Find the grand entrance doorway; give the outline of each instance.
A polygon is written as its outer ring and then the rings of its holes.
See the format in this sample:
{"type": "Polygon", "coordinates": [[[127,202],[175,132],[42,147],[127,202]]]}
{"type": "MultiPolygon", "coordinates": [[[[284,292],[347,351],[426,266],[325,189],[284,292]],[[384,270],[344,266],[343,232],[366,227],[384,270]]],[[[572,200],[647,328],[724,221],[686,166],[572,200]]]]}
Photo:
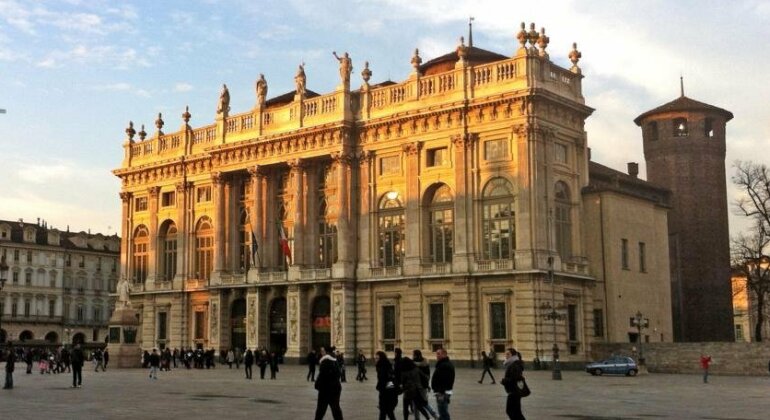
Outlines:
{"type": "Polygon", "coordinates": [[[331,345],[331,325],[330,300],[328,296],[319,296],[314,299],[311,314],[312,336],[312,347],[317,350],[321,347],[329,348],[331,345]]]}
{"type": "Polygon", "coordinates": [[[234,301],[231,308],[231,315],[230,319],[231,331],[231,347],[239,349],[242,351],[246,349],[246,327],[245,323],[246,319],[246,302],[244,298],[241,298],[234,301]]]}
{"type": "Polygon", "coordinates": [[[282,354],[285,350],[287,346],[287,305],[285,297],[274,298],[270,306],[269,327],[270,331],[269,350],[278,354],[282,354]]]}

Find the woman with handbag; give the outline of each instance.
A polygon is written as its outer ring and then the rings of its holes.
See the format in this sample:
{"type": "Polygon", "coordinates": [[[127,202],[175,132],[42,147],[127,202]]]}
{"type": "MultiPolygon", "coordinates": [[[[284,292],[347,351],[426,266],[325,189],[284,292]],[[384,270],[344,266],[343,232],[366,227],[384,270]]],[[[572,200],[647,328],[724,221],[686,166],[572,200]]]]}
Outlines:
{"type": "Polygon", "coordinates": [[[376,354],[377,362],[376,360],[377,383],[376,388],[379,393],[379,420],[386,420],[386,418],[392,420],[396,419],[394,411],[398,403],[398,391],[394,382],[394,376],[393,369],[390,362],[387,357],[386,353],[379,350],[376,354]]]}
{"type": "Polygon", "coordinates": [[[521,398],[528,396],[530,392],[523,375],[523,363],[515,349],[509,347],[505,354],[506,359],[504,363],[505,371],[505,375],[501,383],[505,388],[508,395],[506,403],[506,413],[511,420],[525,420],[521,410],[521,398]]]}

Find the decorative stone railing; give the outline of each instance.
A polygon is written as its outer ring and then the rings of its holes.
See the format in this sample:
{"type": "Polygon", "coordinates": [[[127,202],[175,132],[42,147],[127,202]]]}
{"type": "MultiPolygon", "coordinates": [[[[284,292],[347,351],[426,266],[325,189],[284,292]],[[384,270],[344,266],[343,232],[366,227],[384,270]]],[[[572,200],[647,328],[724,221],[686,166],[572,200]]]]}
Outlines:
{"type": "Polygon", "coordinates": [[[327,279],[331,278],[331,269],[327,268],[321,269],[314,269],[300,270],[300,280],[314,280],[327,279]]]}
{"type": "Polygon", "coordinates": [[[370,275],[375,278],[380,277],[396,277],[402,275],[402,266],[392,266],[390,267],[376,267],[370,268],[370,275]]]}
{"type": "Polygon", "coordinates": [[[513,260],[509,259],[503,259],[499,260],[482,260],[476,261],[475,266],[475,271],[480,272],[484,272],[504,270],[510,270],[514,268],[513,260]]]}

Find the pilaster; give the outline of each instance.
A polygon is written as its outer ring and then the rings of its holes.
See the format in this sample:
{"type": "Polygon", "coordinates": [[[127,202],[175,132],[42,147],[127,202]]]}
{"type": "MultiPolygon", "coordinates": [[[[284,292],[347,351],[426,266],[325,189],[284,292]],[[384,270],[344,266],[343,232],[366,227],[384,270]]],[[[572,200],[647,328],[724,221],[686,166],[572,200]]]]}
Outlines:
{"type": "Polygon", "coordinates": [[[145,283],[145,287],[153,288],[157,277],[158,257],[157,247],[158,241],[158,211],[159,203],[158,203],[160,188],[156,186],[148,188],[148,199],[149,215],[150,219],[149,224],[149,238],[150,238],[148,246],[148,274],[145,283]]]}
{"type": "Polygon", "coordinates": [[[355,306],[353,285],[343,281],[334,283],[331,295],[332,323],[331,342],[337,349],[346,355],[347,361],[355,357],[357,343],[354,335],[355,331],[355,306]]]}
{"type": "Polygon", "coordinates": [[[302,328],[301,308],[300,303],[306,301],[306,292],[300,285],[292,285],[288,287],[287,296],[287,348],[285,356],[291,359],[298,359],[303,356],[307,346],[308,340],[308,328],[302,328]]]}
{"type": "Polygon", "coordinates": [[[246,331],[246,343],[247,347],[253,349],[259,346],[258,327],[261,319],[259,310],[260,296],[260,290],[255,287],[249,289],[247,292],[247,308],[246,331]]]}
{"type": "Polygon", "coordinates": [[[187,218],[188,206],[191,206],[191,196],[192,187],[191,183],[181,182],[176,184],[177,206],[177,218],[176,222],[177,230],[177,261],[176,274],[173,280],[173,290],[181,290],[184,280],[187,276],[186,263],[188,259],[188,222],[187,218]]]}
{"type": "Polygon", "coordinates": [[[408,143],[403,145],[403,151],[406,156],[406,171],[407,177],[405,222],[406,252],[403,270],[405,275],[418,275],[420,272],[420,235],[422,223],[420,215],[420,184],[419,180],[420,172],[420,153],[422,146],[421,142],[408,143]]]}
{"type": "Polygon", "coordinates": [[[212,284],[218,284],[222,273],[224,269],[225,255],[225,199],[226,195],[224,186],[225,182],[224,176],[219,172],[212,173],[213,197],[215,210],[214,219],[214,239],[213,272],[210,276],[212,284]]]}
{"type": "Polygon", "coordinates": [[[305,238],[304,232],[305,230],[305,224],[304,175],[304,162],[300,159],[295,159],[289,163],[291,170],[293,185],[292,184],[294,202],[292,206],[295,212],[294,216],[293,237],[294,243],[292,259],[292,264],[300,268],[305,265],[305,258],[303,246],[305,238]]]}
{"type": "Polygon", "coordinates": [[[223,322],[222,324],[222,300],[219,290],[210,291],[209,304],[209,332],[208,347],[210,347],[218,350],[220,347],[223,322]]]}
{"type": "Polygon", "coordinates": [[[333,277],[338,278],[347,278],[353,276],[353,256],[351,230],[350,210],[351,206],[350,197],[350,183],[351,155],[343,153],[334,153],[332,157],[337,168],[337,188],[339,211],[337,220],[338,240],[337,244],[338,262],[333,265],[333,277]]]}
{"type": "Polygon", "coordinates": [[[375,154],[372,150],[366,152],[362,152],[358,160],[360,166],[359,191],[360,203],[358,219],[358,230],[359,232],[357,278],[368,277],[371,265],[372,247],[372,216],[375,212],[371,205],[377,201],[371,196],[375,190],[374,185],[376,178],[372,176],[376,172],[372,167],[375,160],[375,154]]]}

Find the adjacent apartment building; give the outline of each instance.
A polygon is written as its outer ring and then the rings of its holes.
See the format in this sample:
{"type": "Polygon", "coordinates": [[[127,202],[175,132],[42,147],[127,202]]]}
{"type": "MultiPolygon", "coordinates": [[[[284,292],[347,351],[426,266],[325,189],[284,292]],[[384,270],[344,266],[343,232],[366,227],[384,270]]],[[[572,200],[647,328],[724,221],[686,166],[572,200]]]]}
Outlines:
{"type": "Polygon", "coordinates": [[[120,240],[116,235],[110,236],[80,232],[59,231],[38,220],[34,223],[0,220],[0,256],[8,267],[6,282],[0,293],[0,343],[8,341],[16,343],[49,343],[53,345],[76,343],[104,342],[107,335],[107,325],[114,306],[114,299],[108,294],[115,289],[119,271],[120,240]]]}

